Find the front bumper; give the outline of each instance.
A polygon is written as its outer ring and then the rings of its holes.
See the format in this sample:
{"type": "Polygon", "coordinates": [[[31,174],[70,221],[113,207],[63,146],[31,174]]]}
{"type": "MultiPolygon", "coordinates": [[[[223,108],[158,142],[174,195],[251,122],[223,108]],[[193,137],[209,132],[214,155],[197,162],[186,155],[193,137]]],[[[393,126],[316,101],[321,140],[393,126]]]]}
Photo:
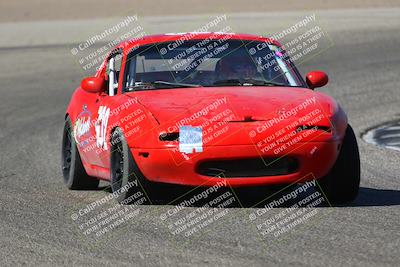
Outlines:
{"type": "Polygon", "coordinates": [[[334,164],[338,156],[340,143],[339,141],[331,141],[329,142],[314,142],[298,143],[287,150],[276,154],[272,150],[268,153],[261,153],[255,145],[243,145],[215,146],[205,147],[202,152],[185,155],[175,148],[147,149],[131,148],[132,154],[136,163],[143,174],[149,181],[195,186],[212,186],[221,183],[225,180],[230,187],[244,187],[248,186],[290,184],[297,182],[305,182],[314,178],[318,179],[327,174],[334,164]],[[250,177],[215,177],[198,174],[197,167],[202,162],[213,160],[245,159],[258,157],[269,158],[283,157],[287,156],[296,158],[298,162],[298,167],[296,171],[289,174],[268,176],[250,177]]]}

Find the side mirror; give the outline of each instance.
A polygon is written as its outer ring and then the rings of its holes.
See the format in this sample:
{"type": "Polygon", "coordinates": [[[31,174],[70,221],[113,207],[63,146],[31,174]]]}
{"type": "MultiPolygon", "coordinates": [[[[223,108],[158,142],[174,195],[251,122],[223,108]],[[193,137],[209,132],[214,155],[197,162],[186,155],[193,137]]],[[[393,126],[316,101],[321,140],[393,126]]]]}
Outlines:
{"type": "Polygon", "coordinates": [[[104,78],[96,77],[89,77],[84,79],[83,79],[81,83],[81,88],[86,91],[92,93],[97,93],[105,91],[105,82],[104,78]]]}
{"type": "Polygon", "coordinates": [[[325,73],[321,71],[310,71],[306,76],[306,82],[308,86],[312,89],[325,86],[328,82],[328,75],[325,73]]]}

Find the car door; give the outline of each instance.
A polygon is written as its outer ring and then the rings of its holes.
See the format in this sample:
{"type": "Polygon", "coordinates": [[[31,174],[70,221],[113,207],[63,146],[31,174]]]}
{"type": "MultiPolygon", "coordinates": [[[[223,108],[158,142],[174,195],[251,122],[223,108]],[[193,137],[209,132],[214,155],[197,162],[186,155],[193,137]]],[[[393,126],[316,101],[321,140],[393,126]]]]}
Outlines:
{"type": "Polygon", "coordinates": [[[122,56],[123,54],[121,50],[116,50],[107,58],[105,75],[106,75],[107,90],[98,95],[95,105],[95,112],[94,117],[95,121],[94,126],[94,135],[96,138],[96,148],[94,151],[94,165],[104,168],[109,168],[110,144],[109,142],[110,138],[110,132],[112,128],[113,122],[117,119],[113,112],[114,107],[117,105],[120,94],[118,94],[119,80],[123,81],[119,74],[121,70],[122,56]]]}

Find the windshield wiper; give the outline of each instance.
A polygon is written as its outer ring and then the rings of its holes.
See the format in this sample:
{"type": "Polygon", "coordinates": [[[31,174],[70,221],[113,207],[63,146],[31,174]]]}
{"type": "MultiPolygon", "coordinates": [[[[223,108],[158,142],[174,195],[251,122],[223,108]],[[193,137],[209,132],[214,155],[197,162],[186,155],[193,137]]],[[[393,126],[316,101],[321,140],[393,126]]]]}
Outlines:
{"type": "Polygon", "coordinates": [[[244,84],[250,84],[254,86],[260,86],[258,85],[265,86],[287,86],[286,84],[280,83],[269,81],[264,80],[250,79],[244,79],[244,84]]]}
{"type": "Polygon", "coordinates": [[[225,86],[241,86],[243,85],[239,79],[226,79],[222,80],[219,80],[214,82],[212,85],[225,86]]]}
{"type": "Polygon", "coordinates": [[[277,83],[269,81],[264,80],[250,79],[228,79],[224,80],[219,80],[213,83],[213,85],[222,86],[288,86],[286,85],[281,83],[277,83]]]}
{"type": "Polygon", "coordinates": [[[137,82],[133,85],[127,87],[124,89],[134,89],[134,91],[144,90],[161,89],[181,88],[201,87],[201,85],[195,84],[177,83],[173,82],[161,81],[156,81],[152,82],[137,82]]]}
{"type": "Polygon", "coordinates": [[[164,85],[174,87],[201,87],[201,85],[195,84],[180,83],[176,82],[159,81],[155,81],[151,83],[154,85],[164,85]]]}

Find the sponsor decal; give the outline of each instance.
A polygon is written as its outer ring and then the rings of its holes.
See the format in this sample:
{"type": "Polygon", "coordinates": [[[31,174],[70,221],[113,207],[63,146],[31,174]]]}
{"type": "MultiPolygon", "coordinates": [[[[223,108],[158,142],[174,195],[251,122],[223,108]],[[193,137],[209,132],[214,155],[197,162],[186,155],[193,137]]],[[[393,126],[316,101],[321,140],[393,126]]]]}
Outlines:
{"type": "Polygon", "coordinates": [[[77,144],[81,147],[83,147],[89,144],[90,135],[91,117],[92,113],[88,110],[86,105],[83,106],[83,111],[77,116],[77,120],[75,122],[73,130],[73,135],[75,139],[77,144]]]}
{"type": "Polygon", "coordinates": [[[98,118],[95,124],[96,139],[96,143],[97,147],[106,150],[108,149],[106,139],[106,131],[109,118],[110,114],[110,108],[109,108],[105,106],[100,106],[98,112],[98,118]]]}

